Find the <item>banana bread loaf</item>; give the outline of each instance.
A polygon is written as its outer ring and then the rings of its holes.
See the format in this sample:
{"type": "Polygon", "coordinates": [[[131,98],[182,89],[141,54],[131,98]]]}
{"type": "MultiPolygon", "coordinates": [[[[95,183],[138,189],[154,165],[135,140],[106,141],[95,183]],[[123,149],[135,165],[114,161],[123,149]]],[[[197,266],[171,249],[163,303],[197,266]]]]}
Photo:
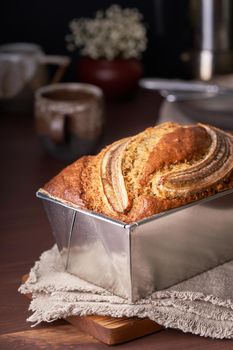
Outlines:
{"type": "Polygon", "coordinates": [[[214,127],[202,124],[184,126],[174,123],[166,123],[149,128],[135,136],[125,138],[115,142],[105,148],[96,156],[84,156],[63,170],[43,187],[40,191],[51,197],[74,206],[88,209],[111,217],[127,223],[133,222],[160,212],[183,205],[233,187],[233,136],[214,127]]]}

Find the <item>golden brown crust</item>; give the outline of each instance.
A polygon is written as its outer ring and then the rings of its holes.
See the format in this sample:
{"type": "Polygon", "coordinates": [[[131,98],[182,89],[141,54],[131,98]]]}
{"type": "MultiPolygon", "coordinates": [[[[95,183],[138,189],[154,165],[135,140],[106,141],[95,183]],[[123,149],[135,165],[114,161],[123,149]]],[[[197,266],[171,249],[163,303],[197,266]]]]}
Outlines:
{"type": "Polygon", "coordinates": [[[199,126],[192,126],[187,128],[179,127],[173,131],[163,136],[150,154],[145,170],[144,175],[142,179],[142,184],[145,184],[148,180],[149,175],[153,174],[154,172],[159,170],[165,166],[168,167],[169,165],[191,160],[201,156],[201,155],[205,153],[206,149],[210,146],[211,140],[206,130],[199,126]]]}
{"type": "Polygon", "coordinates": [[[124,218],[123,222],[124,221],[129,223],[132,222],[137,221],[155,214],[163,212],[167,210],[176,208],[193,202],[199,200],[203,199],[207,197],[215,194],[224,190],[233,188],[233,172],[225,179],[214,186],[194,194],[190,194],[190,195],[186,197],[166,198],[160,198],[153,196],[143,196],[139,197],[136,203],[134,208],[128,217],[124,218]]]}
{"type": "Polygon", "coordinates": [[[205,125],[182,126],[174,123],[165,123],[155,127],[147,129],[143,132],[135,136],[120,140],[108,146],[97,155],[83,157],[66,168],[46,184],[41,190],[50,196],[73,205],[98,212],[127,223],[136,221],[160,212],[187,204],[226,189],[233,188],[233,136],[218,129],[205,125]]]}
{"type": "Polygon", "coordinates": [[[44,192],[48,193],[51,197],[58,198],[63,200],[74,204],[80,207],[85,207],[86,205],[82,198],[83,186],[82,187],[81,175],[87,163],[91,157],[89,156],[84,156],[72,164],[68,166],[64,169],[56,176],[47,183],[43,187],[44,192]]]}

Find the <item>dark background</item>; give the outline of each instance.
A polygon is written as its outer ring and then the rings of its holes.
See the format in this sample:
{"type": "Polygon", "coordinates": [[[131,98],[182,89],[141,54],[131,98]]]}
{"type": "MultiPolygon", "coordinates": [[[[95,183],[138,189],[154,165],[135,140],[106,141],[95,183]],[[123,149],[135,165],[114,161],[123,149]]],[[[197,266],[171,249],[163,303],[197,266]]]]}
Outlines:
{"type": "Polygon", "coordinates": [[[187,70],[182,64],[180,60],[180,54],[184,51],[192,47],[192,36],[189,22],[189,0],[124,0],[119,1],[101,0],[95,1],[61,0],[57,1],[51,0],[41,0],[37,1],[27,0],[9,0],[2,3],[0,14],[0,44],[12,42],[34,42],[40,44],[46,53],[51,54],[68,54],[73,56],[73,64],[66,75],[66,79],[75,80],[74,69],[74,63],[78,53],[69,53],[66,48],[65,35],[69,32],[68,27],[68,22],[74,18],[93,16],[97,10],[107,8],[113,3],[119,4],[123,7],[136,7],[144,14],[144,20],[147,25],[149,42],[147,51],[143,54],[143,61],[145,68],[145,75],[149,76],[172,77],[184,77],[188,76],[187,70]]]}

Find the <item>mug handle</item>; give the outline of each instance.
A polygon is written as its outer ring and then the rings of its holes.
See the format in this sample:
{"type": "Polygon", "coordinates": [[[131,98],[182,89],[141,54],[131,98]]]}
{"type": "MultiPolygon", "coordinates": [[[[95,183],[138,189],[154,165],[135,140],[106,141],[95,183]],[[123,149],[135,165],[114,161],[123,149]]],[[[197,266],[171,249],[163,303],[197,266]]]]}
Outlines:
{"type": "Polygon", "coordinates": [[[59,82],[62,78],[71,60],[70,59],[68,56],[52,55],[43,55],[39,57],[40,64],[44,64],[57,65],[58,67],[54,75],[51,80],[51,83],[55,83],[59,82]]]}
{"type": "Polygon", "coordinates": [[[66,116],[61,114],[57,114],[59,115],[53,115],[51,119],[50,118],[49,129],[49,135],[52,141],[57,144],[62,143],[64,140],[64,129],[66,116]]]}

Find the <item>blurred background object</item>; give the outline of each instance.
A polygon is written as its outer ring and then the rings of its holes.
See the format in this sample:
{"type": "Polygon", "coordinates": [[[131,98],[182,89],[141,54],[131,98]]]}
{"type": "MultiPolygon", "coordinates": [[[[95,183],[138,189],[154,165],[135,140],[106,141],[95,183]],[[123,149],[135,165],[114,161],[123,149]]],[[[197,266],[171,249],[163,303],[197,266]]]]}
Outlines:
{"type": "Polygon", "coordinates": [[[101,89],[92,85],[80,83],[62,83],[58,84],[53,84],[49,86],[45,86],[37,90],[36,94],[35,109],[35,113],[36,129],[42,143],[48,152],[58,158],[67,161],[72,161],[83,155],[93,152],[99,140],[102,133],[104,120],[104,108],[103,93],[101,89]]]}
{"type": "Polygon", "coordinates": [[[173,80],[153,78],[144,78],[139,81],[140,86],[149,90],[159,91],[160,93],[165,99],[160,111],[160,117],[159,122],[173,121],[183,124],[203,123],[203,122],[214,125],[218,127],[229,131],[233,130],[233,100],[232,75],[218,76],[210,82],[194,81],[173,80]]]}
{"type": "Polygon", "coordinates": [[[40,46],[32,43],[13,43],[0,46],[0,106],[6,110],[22,111],[29,110],[32,106],[34,93],[36,89],[48,83],[49,81],[48,72],[46,66],[47,64],[58,66],[51,81],[54,83],[59,81],[62,77],[70,61],[69,57],[65,56],[45,55],[40,46]]]}
{"type": "MultiPolygon", "coordinates": [[[[180,58],[182,52],[187,51],[193,47],[193,37],[190,19],[190,0],[149,0],[145,1],[137,0],[106,0],[79,2],[72,0],[67,1],[62,0],[58,2],[41,0],[36,2],[25,0],[21,3],[15,0],[4,1],[3,8],[0,13],[0,27],[1,33],[0,44],[4,44],[10,42],[34,42],[40,45],[47,54],[64,55],[68,53],[66,46],[65,37],[70,32],[68,24],[74,17],[79,18],[93,17],[97,11],[106,9],[113,4],[117,4],[124,8],[137,8],[143,16],[146,25],[148,42],[147,50],[143,53],[142,62],[145,68],[145,76],[156,76],[173,78],[187,76],[186,68],[180,58]]],[[[75,80],[76,76],[76,60],[80,53],[77,51],[72,54],[73,64],[68,71],[65,78],[67,80],[75,80]]]]}
{"type": "MultiPolygon", "coordinates": [[[[205,81],[231,89],[233,85],[233,60],[232,56],[233,44],[233,9],[232,0],[150,0],[142,2],[141,0],[100,0],[96,2],[79,2],[72,0],[67,3],[62,0],[58,2],[42,0],[34,3],[28,0],[20,3],[15,0],[10,0],[4,4],[4,9],[0,13],[0,29],[2,34],[0,38],[0,44],[23,42],[32,43],[36,53],[23,55],[24,64],[13,63],[9,66],[11,74],[3,74],[4,70],[0,68],[0,87],[2,86],[1,96],[7,93],[15,93],[26,84],[26,77],[33,76],[28,84],[31,95],[40,86],[48,83],[45,64],[46,58],[52,63],[51,59],[55,56],[69,56],[71,62],[62,78],[63,82],[75,82],[79,79],[102,87],[108,96],[125,96],[131,91],[142,74],[142,66],[146,77],[150,77],[195,81],[205,81]],[[102,32],[103,20],[107,18],[107,29],[111,40],[102,32]],[[91,35],[91,40],[85,41],[81,35],[90,29],[91,35]],[[126,49],[118,46],[125,41],[118,39],[122,36],[127,39],[126,49]],[[138,50],[132,55],[130,54],[132,47],[136,47],[140,43],[138,50]],[[124,22],[124,13],[128,19],[131,15],[133,20],[124,22]],[[67,42],[70,49],[73,44],[74,52],[67,51],[67,42]],[[139,34],[139,41],[135,44],[137,29],[139,34]],[[37,57],[43,58],[43,64],[38,63],[37,57]],[[119,21],[111,20],[116,15],[119,21]],[[6,75],[13,78],[6,79],[6,75]],[[80,75],[77,79],[77,70],[80,75]],[[115,27],[115,22],[120,25],[115,27]],[[10,84],[11,79],[14,83],[10,84]]],[[[231,96],[221,96],[217,94],[210,96],[194,94],[194,98],[186,91],[182,96],[183,102],[177,103],[178,113],[186,115],[184,121],[194,122],[200,119],[227,129],[233,129],[231,96]]],[[[65,61],[64,64],[55,76],[57,81],[64,72],[65,61]]],[[[7,104],[12,108],[20,111],[14,96],[14,103],[7,104]]],[[[177,101],[178,95],[171,91],[167,94],[177,101]]],[[[135,103],[140,90],[131,98],[135,103]]],[[[55,144],[54,149],[56,154],[61,145],[55,144]]],[[[169,112],[169,120],[177,119],[169,112]]],[[[170,99],[166,96],[166,104],[170,99]]],[[[20,105],[25,108],[26,103],[20,105]]]]}
{"type": "Polygon", "coordinates": [[[78,65],[78,77],[81,81],[97,85],[103,89],[105,96],[113,98],[124,97],[131,93],[136,88],[138,80],[143,75],[143,68],[140,59],[147,46],[146,30],[142,15],[137,9],[123,8],[118,5],[114,4],[104,11],[98,10],[93,18],[87,18],[73,19],[69,25],[71,33],[66,36],[67,44],[67,48],[71,51],[79,50],[82,56],[79,60],[78,65]]]}
{"type": "Polygon", "coordinates": [[[193,77],[203,80],[208,80],[212,79],[214,75],[231,73],[233,68],[233,4],[232,0],[190,0],[190,19],[192,22],[194,37],[194,42],[192,50],[182,53],[182,60],[189,64],[193,77]]]}
{"type": "Polygon", "coordinates": [[[173,121],[178,123],[185,124],[203,123],[210,124],[223,129],[227,131],[233,131],[233,101],[232,96],[218,96],[214,98],[204,98],[192,100],[188,100],[170,102],[166,100],[163,103],[160,109],[158,123],[169,121],[173,121]]]}
{"type": "MultiPolygon", "coordinates": [[[[113,4],[117,4],[125,8],[137,8],[143,16],[147,31],[148,46],[142,57],[142,62],[145,68],[145,75],[172,78],[193,78],[200,69],[200,56],[206,57],[201,60],[208,61],[208,56],[200,53],[208,51],[210,56],[222,62],[221,56],[227,57],[228,73],[232,68],[232,48],[233,44],[232,35],[232,0],[149,0],[145,1],[137,0],[100,0],[96,2],[79,2],[72,0],[68,3],[63,0],[58,2],[41,0],[37,2],[26,0],[21,3],[15,0],[4,1],[0,15],[0,27],[1,33],[0,44],[11,42],[34,42],[40,45],[47,54],[67,54],[66,44],[64,38],[69,32],[68,24],[74,18],[93,17],[97,11],[106,9],[113,4]]],[[[76,72],[76,65],[72,65],[66,77],[67,80],[74,80],[76,72]]],[[[76,51],[72,58],[76,58],[80,54],[76,51]]]]}
{"type": "Polygon", "coordinates": [[[102,88],[107,99],[118,99],[128,97],[134,92],[137,86],[138,80],[142,77],[143,73],[143,67],[140,61],[134,58],[126,59],[120,59],[120,58],[111,60],[103,59],[93,59],[88,57],[84,57],[79,59],[77,67],[78,69],[78,76],[81,81],[88,83],[94,84],[102,88]]]}

